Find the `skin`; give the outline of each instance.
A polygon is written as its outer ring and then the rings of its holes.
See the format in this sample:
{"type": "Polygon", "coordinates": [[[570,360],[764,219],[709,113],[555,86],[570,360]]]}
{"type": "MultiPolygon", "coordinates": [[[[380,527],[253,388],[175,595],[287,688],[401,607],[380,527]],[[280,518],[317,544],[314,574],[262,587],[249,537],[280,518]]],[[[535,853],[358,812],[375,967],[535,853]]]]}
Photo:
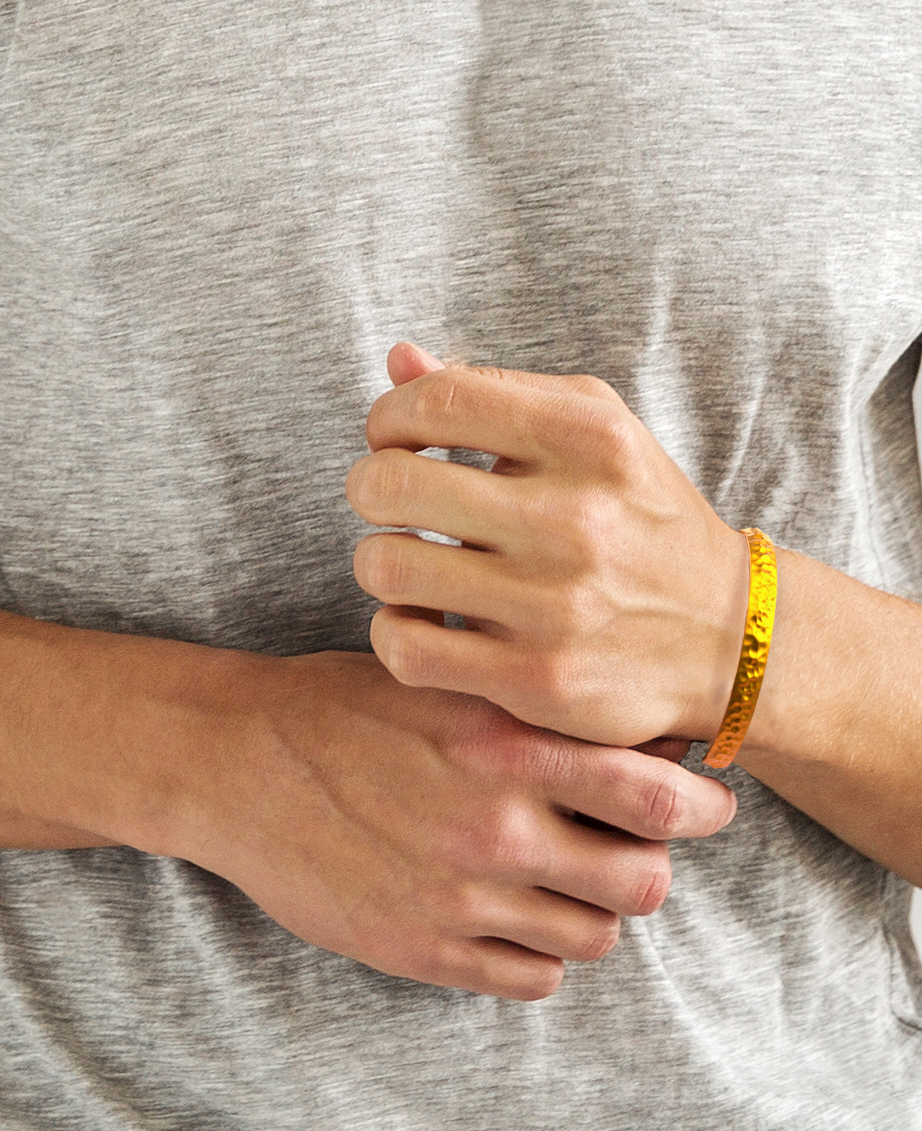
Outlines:
{"type": "MultiPolygon", "coordinates": [[[[358,545],[353,566],[360,585],[386,604],[372,622],[372,644],[381,661],[400,682],[480,695],[524,721],[598,743],[634,745],[658,734],[711,741],[720,728],[739,657],[748,593],[748,551],[745,537],[727,526],[610,386],[588,375],[559,377],[492,368],[443,366],[436,357],[403,342],[388,357],[394,388],[374,404],[366,428],[372,454],[354,465],[346,492],[356,512],[373,525],[433,530],[460,540],[461,546],[438,545],[407,533],[373,533],[358,545]],[[499,457],[491,472],[419,457],[425,447],[471,448],[499,457]],[[444,626],[442,611],[465,616],[464,630],[444,626]]],[[[922,700],[922,610],[796,553],[778,549],[779,591],[775,633],[759,703],[737,763],[852,845],[914,882],[922,882],[922,700]]]]}
{"type": "Polygon", "coordinates": [[[330,652],[284,659],[161,640],[78,630],[0,613],[0,847],[33,849],[131,846],[146,852],[182,858],[227,878],[297,936],[395,975],[515,999],[545,998],[561,984],[565,960],[591,961],[610,951],[617,941],[621,914],[647,915],[663,902],[670,882],[668,839],[713,835],[733,817],[736,799],[722,784],[690,774],[671,760],[684,753],[684,743],[655,742],[641,751],[589,743],[525,724],[482,698],[401,685],[373,655],[330,652]]]}
{"type": "MultiPolygon", "coordinates": [[[[466,545],[436,548],[404,534],[375,535],[357,549],[356,570],[365,587],[388,602],[373,624],[377,657],[333,652],[285,659],[67,628],[0,613],[0,847],[65,850],[120,845],[186,859],[227,878],[298,936],[396,975],[512,998],[541,999],[560,985],[564,960],[593,961],[616,945],[620,915],[650,913],[669,887],[668,839],[712,835],[732,819],[736,803],[726,787],[676,766],[690,739],[714,737],[736,666],[748,581],[744,538],[725,526],[608,387],[588,377],[563,379],[493,370],[435,371],[438,361],[406,344],[389,358],[397,388],[376,406],[368,425],[373,454],[350,475],[349,498],[371,522],[443,529],[466,545]],[[502,453],[494,475],[463,468],[458,490],[446,488],[445,468],[413,452],[431,443],[491,447],[502,453]],[[443,608],[467,615],[465,632],[443,629],[443,608]],[[486,442],[474,408],[484,403],[495,437],[486,442]]],[[[922,611],[783,549],[775,636],[762,696],[738,763],[849,842],[918,883],[922,878],[919,751],[922,611]]]]}

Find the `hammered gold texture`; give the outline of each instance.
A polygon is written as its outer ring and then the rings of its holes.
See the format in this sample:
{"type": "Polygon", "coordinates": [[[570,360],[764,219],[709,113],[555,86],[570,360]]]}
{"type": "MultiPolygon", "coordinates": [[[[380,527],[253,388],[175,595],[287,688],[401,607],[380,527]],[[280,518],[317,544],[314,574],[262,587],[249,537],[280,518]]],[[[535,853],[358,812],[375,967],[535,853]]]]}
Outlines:
{"type": "Polygon", "coordinates": [[[747,537],[750,551],[750,583],[747,616],[740,659],[729,703],[718,734],[703,763],[713,768],[724,768],[733,761],[744,739],[757,703],[771,643],[777,592],[777,566],[773,543],[762,531],[745,527],[741,532],[747,537]]]}

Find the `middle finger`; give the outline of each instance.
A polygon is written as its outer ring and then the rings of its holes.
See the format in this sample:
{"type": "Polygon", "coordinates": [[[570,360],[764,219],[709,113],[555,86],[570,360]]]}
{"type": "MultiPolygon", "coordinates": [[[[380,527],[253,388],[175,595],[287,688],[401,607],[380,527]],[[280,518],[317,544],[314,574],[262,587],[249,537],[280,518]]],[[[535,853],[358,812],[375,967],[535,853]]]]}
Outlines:
{"type": "Polygon", "coordinates": [[[511,550],[519,540],[514,519],[521,490],[519,479],[496,475],[479,469],[430,458],[395,448],[381,450],[358,461],[349,472],[346,483],[347,500],[358,515],[373,525],[416,528],[431,531],[491,550],[511,550]]]}
{"type": "Polygon", "coordinates": [[[539,876],[533,877],[537,886],[620,915],[647,915],[659,907],[668,892],[671,876],[668,846],[662,842],[645,840],[617,829],[601,829],[580,824],[564,813],[550,811],[543,830],[544,852],[539,876]]]}

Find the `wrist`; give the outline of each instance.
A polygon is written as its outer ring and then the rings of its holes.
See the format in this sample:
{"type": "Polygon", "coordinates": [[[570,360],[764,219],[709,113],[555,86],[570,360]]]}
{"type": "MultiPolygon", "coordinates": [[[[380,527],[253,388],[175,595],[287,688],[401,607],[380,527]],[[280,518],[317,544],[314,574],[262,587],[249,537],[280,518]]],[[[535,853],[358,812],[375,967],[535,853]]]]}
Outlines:
{"type": "Polygon", "coordinates": [[[837,673],[837,657],[849,650],[849,622],[854,615],[851,599],[856,591],[876,597],[870,589],[821,563],[777,546],[778,587],[775,626],[759,699],[737,762],[748,768],[767,759],[803,758],[815,762],[824,761],[828,752],[841,746],[841,726],[849,716],[855,692],[843,684],[837,673]]]}
{"type": "Polygon", "coordinates": [[[872,588],[817,561],[789,551],[778,550],[779,581],[776,626],[761,693],[747,737],[736,760],[741,767],[851,845],[917,884],[922,883],[922,836],[919,819],[922,761],[917,737],[922,726],[918,689],[922,670],[918,651],[922,633],[922,607],[872,588]]]}
{"type": "Polygon", "coordinates": [[[701,601],[696,614],[704,620],[707,632],[698,634],[694,651],[688,665],[694,685],[686,697],[686,708],[674,733],[690,740],[712,742],[720,730],[733,688],[740,659],[746,622],[750,580],[750,552],[746,535],[721,523],[722,529],[708,555],[714,567],[711,583],[701,586],[701,601]]]}

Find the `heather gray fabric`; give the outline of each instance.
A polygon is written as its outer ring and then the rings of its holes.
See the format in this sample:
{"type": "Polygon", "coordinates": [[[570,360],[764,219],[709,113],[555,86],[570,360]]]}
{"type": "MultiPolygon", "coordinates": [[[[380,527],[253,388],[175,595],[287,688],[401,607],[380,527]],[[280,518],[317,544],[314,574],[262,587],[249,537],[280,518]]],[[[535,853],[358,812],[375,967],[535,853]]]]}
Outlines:
{"type": "MultiPolygon", "coordinates": [[[[543,1],[405,0],[76,0],[0,0],[0,344],[0,599],[7,608],[54,621],[286,653],[327,648],[364,649],[371,604],[352,582],[349,556],[361,529],[343,501],[342,478],[363,447],[363,415],[383,388],[385,349],[406,335],[445,355],[609,379],[731,524],[750,524],[871,583],[922,598],[922,494],[911,400],[922,330],[922,9],[916,0],[543,1]]],[[[621,944],[605,961],[571,968],[561,992],[543,1003],[518,1004],[395,980],[288,936],[228,884],[182,862],[120,851],[0,854],[0,1127],[13,1129],[256,1131],[572,1131],[918,1131],[922,1126],[922,978],[907,937],[908,888],[733,768],[740,816],[710,842],[676,844],[674,889],[660,913],[628,923],[621,944]]]]}

